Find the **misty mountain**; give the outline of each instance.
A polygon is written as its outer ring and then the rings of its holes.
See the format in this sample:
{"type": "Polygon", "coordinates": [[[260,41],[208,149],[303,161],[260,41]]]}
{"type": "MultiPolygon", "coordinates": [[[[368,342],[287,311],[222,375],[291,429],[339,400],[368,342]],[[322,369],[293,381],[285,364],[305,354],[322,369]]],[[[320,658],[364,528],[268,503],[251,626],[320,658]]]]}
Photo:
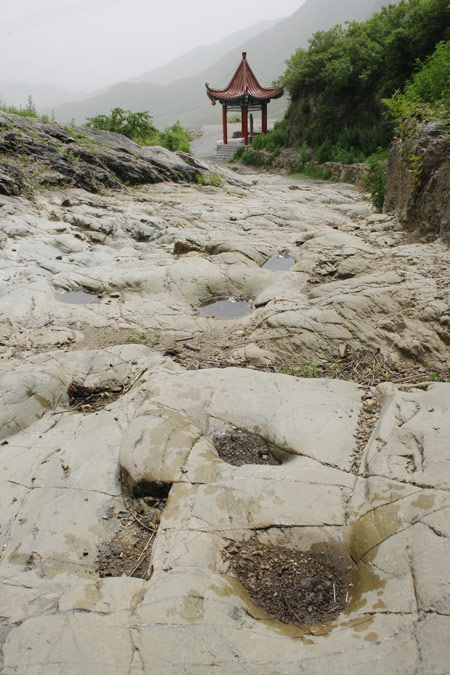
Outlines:
{"type": "Polygon", "coordinates": [[[54,106],[73,100],[76,97],[81,97],[83,93],[79,92],[69,91],[55,85],[45,83],[37,84],[33,84],[21,82],[0,82],[0,100],[8,106],[25,107],[27,103],[27,99],[31,95],[33,102],[38,110],[50,109],[54,106]]]}
{"type": "MultiPolygon", "coordinates": [[[[205,83],[217,88],[225,87],[239,64],[242,51],[247,51],[249,62],[262,85],[267,85],[284,73],[286,61],[298,47],[307,47],[309,37],[318,30],[327,30],[336,24],[354,20],[363,21],[370,17],[379,6],[379,0],[307,0],[295,13],[266,29],[232,49],[214,63],[204,63],[204,68],[194,76],[163,85],[147,83],[121,82],[96,96],[56,107],[55,114],[58,120],[67,121],[74,117],[80,124],[88,117],[107,113],[115,107],[140,111],[149,110],[157,127],[164,128],[178,120],[185,126],[195,128],[208,123],[220,123],[220,111],[212,106],[205,93],[205,83]]],[[[281,99],[270,104],[269,116],[281,116],[287,100],[281,99]]]]}
{"type": "Polygon", "coordinates": [[[199,46],[159,68],[144,73],[126,81],[134,83],[142,83],[169,84],[176,80],[192,77],[200,72],[209,64],[213,64],[230,51],[240,46],[246,41],[278,23],[281,19],[261,21],[250,27],[231,34],[215,44],[206,46],[199,46]]]}

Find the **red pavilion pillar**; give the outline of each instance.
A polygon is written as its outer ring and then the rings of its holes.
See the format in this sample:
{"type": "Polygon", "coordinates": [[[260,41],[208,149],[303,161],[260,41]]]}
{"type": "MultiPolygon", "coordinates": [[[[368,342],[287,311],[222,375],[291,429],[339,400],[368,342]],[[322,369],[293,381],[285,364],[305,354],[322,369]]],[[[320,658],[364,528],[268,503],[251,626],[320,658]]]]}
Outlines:
{"type": "Polygon", "coordinates": [[[223,103],[222,107],[222,111],[223,131],[223,141],[225,145],[228,144],[227,129],[227,105],[223,103]]]}
{"type": "Polygon", "coordinates": [[[248,106],[244,105],[242,109],[242,133],[244,140],[244,145],[248,147],[248,106]]]}
{"type": "Polygon", "coordinates": [[[261,126],[262,130],[262,134],[266,134],[267,132],[267,103],[263,103],[262,106],[261,126]]]}

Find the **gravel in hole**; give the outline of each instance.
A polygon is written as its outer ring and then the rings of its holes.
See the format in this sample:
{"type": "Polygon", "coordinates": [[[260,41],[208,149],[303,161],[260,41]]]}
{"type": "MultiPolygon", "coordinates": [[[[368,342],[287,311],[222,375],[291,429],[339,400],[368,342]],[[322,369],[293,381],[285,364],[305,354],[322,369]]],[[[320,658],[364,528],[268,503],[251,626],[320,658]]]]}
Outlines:
{"type": "Polygon", "coordinates": [[[112,540],[99,548],[96,564],[96,571],[100,577],[132,576],[145,579],[149,579],[151,575],[151,556],[153,543],[155,539],[171,486],[169,483],[141,481],[130,488],[125,475],[122,475],[122,486],[125,509],[119,513],[120,522],[119,527],[112,540]]]}
{"type": "Polygon", "coordinates": [[[104,383],[100,387],[92,387],[86,386],[79,382],[74,381],[68,386],[69,403],[72,408],[77,410],[81,410],[85,413],[98,411],[118,398],[128,390],[128,379],[124,382],[120,382],[113,380],[104,383]]]}
{"type": "Polygon", "coordinates": [[[254,538],[247,542],[239,544],[230,544],[226,550],[226,557],[239,580],[255,602],[272,617],[284,623],[296,624],[310,632],[309,626],[331,622],[342,612],[348,601],[347,582],[342,560],[335,561],[317,545],[305,552],[274,546],[263,546],[254,538]]]}
{"type": "Polygon", "coordinates": [[[223,432],[217,432],[213,437],[213,444],[221,459],[230,464],[236,466],[241,466],[247,464],[260,464],[279,465],[283,462],[275,456],[276,447],[257,434],[241,429],[235,429],[235,430],[223,432]]]}

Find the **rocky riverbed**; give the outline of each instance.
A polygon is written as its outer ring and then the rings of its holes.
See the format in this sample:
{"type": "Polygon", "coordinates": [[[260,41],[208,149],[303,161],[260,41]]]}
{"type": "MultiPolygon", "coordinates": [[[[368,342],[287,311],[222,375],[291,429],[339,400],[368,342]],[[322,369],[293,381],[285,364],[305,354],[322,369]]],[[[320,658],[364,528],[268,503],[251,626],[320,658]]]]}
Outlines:
{"type": "MultiPolygon", "coordinates": [[[[182,156],[160,153],[157,182],[103,186],[44,181],[40,189],[0,195],[0,515],[0,640],[4,674],[201,673],[444,673],[448,671],[449,593],[450,251],[440,240],[420,240],[389,216],[374,214],[363,193],[353,186],[195,163],[182,156]],[[221,188],[187,182],[200,172],[209,177],[221,174],[221,188]]],[[[10,154],[5,185],[30,181],[29,162],[10,154]]],[[[134,155],[118,146],[101,149],[111,165],[119,152],[132,166],[134,155]]],[[[107,162],[94,152],[91,164],[97,173],[107,162]]],[[[73,151],[68,161],[76,175],[83,170],[73,151]]],[[[144,150],[135,161],[147,172],[149,154],[144,150]]]]}

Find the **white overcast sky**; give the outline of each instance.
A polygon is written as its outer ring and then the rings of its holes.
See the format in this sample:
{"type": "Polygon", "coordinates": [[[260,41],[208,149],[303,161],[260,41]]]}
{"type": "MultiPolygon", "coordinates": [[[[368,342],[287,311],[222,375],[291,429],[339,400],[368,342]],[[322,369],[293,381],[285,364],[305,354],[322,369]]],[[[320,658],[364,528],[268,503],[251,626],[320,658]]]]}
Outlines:
{"type": "Polygon", "coordinates": [[[18,81],[35,84],[50,83],[72,90],[90,90],[135,76],[164,64],[198,45],[213,44],[231,33],[254,24],[261,20],[289,16],[303,4],[303,0],[188,0],[0,0],[0,81],[18,81]]]}

